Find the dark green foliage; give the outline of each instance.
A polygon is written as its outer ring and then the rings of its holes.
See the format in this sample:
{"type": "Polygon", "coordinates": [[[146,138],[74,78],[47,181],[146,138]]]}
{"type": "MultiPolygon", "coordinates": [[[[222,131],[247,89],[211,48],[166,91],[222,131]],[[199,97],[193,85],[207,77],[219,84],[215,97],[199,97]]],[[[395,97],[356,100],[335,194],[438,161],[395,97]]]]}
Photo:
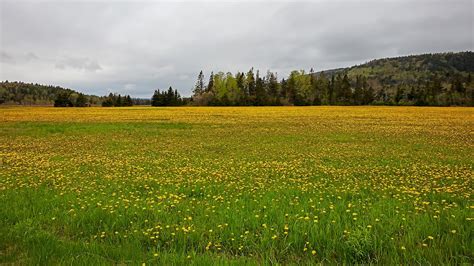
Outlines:
{"type": "Polygon", "coordinates": [[[170,86],[168,90],[166,91],[155,90],[151,100],[151,105],[154,106],[180,106],[186,104],[186,101],[182,99],[180,95],[177,91],[178,90],[173,90],[171,86],[170,86]]]}
{"type": "Polygon", "coordinates": [[[204,80],[204,76],[202,70],[201,70],[198,76],[198,77],[193,93],[195,94],[199,94],[203,93],[205,89],[204,80]]]}
{"type": "Polygon", "coordinates": [[[73,104],[70,98],[70,93],[64,92],[58,94],[54,102],[54,107],[73,107],[73,104]]]}
{"type": "Polygon", "coordinates": [[[0,82],[0,104],[38,105],[72,106],[83,106],[96,105],[100,100],[99,96],[86,95],[79,93],[73,90],[57,86],[34,84],[33,83],[13,82],[6,81],[4,82],[0,82]]]}
{"type": "Polygon", "coordinates": [[[87,100],[84,94],[80,93],[79,94],[76,100],[75,106],[78,107],[86,107],[88,105],[87,100]]]}
{"type": "Polygon", "coordinates": [[[102,104],[103,107],[116,107],[133,106],[133,101],[131,97],[129,95],[123,96],[120,94],[113,94],[111,93],[103,99],[102,104]]]}
{"type": "Polygon", "coordinates": [[[90,106],[90,102],[89,101],[85,95],[81,93],[71,93],[66,91],[58,94],[54,102],[54,107],[85,107],[90,106]]]}
{"type": "Polygon", "coordinates": [[[211,73],[208,84],[206,88],[206,92],[212,91],[214,86],[213,81],[214,81],[213,76],[213,72],[211,72],[211,73]]]}
{"type": "MultiPolygon", "coordinates": [[[[455,53],[430,54],[375,60],[362,65],[344,69],[337,69],[314,73],[312,68],[308,75],[303,71],[292,71],[287,79],[283,79],[279,83],[275,73],[269,71],[265,77],[261,77],[259,70],[255,73],[252,67],[245,75],[239,72],[234,76],[230,73],[223,73],[211,74],[208,87],[203,93],[198,89],[194,91],[193,101],[194,105],[252,105],[256,106],[271,105],[367,105],[371,104],[380,105],[459,106],[473,106],[474,85],[471,74],[474,70],[474,52],[455,53]]],[[[202,70],[198,77],[198,86],[203,78],[202,70]]]]}

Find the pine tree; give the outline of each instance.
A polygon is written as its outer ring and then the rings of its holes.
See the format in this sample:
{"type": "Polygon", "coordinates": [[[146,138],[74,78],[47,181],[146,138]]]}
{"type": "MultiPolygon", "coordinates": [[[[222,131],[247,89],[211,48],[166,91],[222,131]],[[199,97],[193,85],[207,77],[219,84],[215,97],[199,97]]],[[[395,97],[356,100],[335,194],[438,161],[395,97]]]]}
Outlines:
{"type": "Polygon", "coordinates": [[[121,97],[120,93],[116,99],[115,106],[120,107],[122,106],[122,95],[121,97]]]}
{"type": "Polygon", "coordinates": [[[336,92],[337,103],[340,104],[349,104],[352,97],[352,93],[350,83],[347,74],[345,74],[342,78],[341,80],[340,75],[338,75],[338,84],[336,92]]]}
{"type": "Polygon", "coordinates": [[[238,72],[236,76],[237,87],[240,92],[240,93],[242,96],[241,102],[240,105],[247,105],[248,97],[249,96],[245,83],[245,78],[244,73],[242,73],[238,72]]]}
{"type": "Polygon", "coordinates": [[[164,105],[169,106],[174,105],[175,97],[174,92],[171,86],[170,86],[167,92],[166,97],[166,104],[164,105]]]}
{"type": "Polygon", "coordinates": [[[195,85],[194,92],[193,90],[194,95],[198,95],[202,94],[205,88],[204,87],[204,78],[203,71],[201,70],[198,76],[197,81],[195,85]]]}
{"type": "Polygon", "coordinates": [[[70,99],[70,94],[66,92],[62,92],[64,93],[59,93],[56,98],[54,104],[55,107],[72,107],[73,105],[72,101],[70,99]]]}
{"type": "Polygon", "coordinates": [[[267,91],[268,98],[270,98],[270,102],[269,103],[270,105],[274,105],[278,104],[279,85],[278,83],[277,76],[273,73],[269,71],[268,70],[266,79],[267,91]]]}
{"type": "Polygon", "coordinates": [[[364,86],[363,91],[363,99],[362,104],[365,105],[371,104],[374,100],[374,89],[370,86],[364,86]]]}
{"type": "Polygon", "coordinates": [[[125,102],[124,106],[133,106],[133,101],[130,96],[131,95],[127,95],[124,100],[125,100],[125,102]]]}
{"type": "Polygon", "coordinates": [[[87,100],[84,94],[80,93],[79,93],[75,103],[76,108],[77,107],[83,107],[87,106],[87,100]]]}
{"type": "Polygon", "coordinates": [[[353,104],[358,105],[364,104],[363,103],[363,99],[364,95],[363,94],[363,90],[362,77],[359,75],[357,75],[354,89],[353,98],[353,104]]]}
{"type": "Polygon", "coordinates": [[[212,71],[209,78],[208,86],[207,84],[206,92],[213,92],[214,90],[214,75],[212,71]]]}
{"type": "Polygon", "coordinates": [[[160,91],[158,88],[154,93],[151,99],[151,105],[154,106],[160,106],[161,104],[160,105],[160,100],[161,96],[160,91]]]}
{"type": "Polygon", "coordinates": [[[266,104],[265,90],[264,85],[264,80],[259,76],[259,72],[258,69],[256,74],[255,89],[255,105],[260,106],[262,106],[266,104]]]}
{"type": "Polygon", "coordinates": [[[256,93],[255,86],[256,86],[255,81],[254,71],[253,67],[247,72],[246,76],[246,80],[247,90],[250,97],[255,97],[256,93]]]}
{"type": "Polygon", "coordinates": [[[330,105],[334,104],[334,94],[336,82],[335,81],[335,77],[336,76],[332,75],[331,80],[329,83],[328,90],[328,97],[329,103],[330,105]]]}

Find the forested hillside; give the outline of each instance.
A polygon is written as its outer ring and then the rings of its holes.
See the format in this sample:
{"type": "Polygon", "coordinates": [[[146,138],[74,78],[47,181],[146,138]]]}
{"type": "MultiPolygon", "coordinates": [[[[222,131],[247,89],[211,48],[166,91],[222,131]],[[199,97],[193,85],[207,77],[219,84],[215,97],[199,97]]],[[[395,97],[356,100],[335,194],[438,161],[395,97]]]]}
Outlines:
{"type": "Polygon", "coordinates": [[[474,106],[474,83],[472,79],[474,72],[474,52],[452,53],[429,54],[374,60],[364,64],[352,67],[318,72],[293,71],[289,76],[279,81],[276,73],[268,72],[264,74],[252,69],[245,73],[240,72],[236,74],[219,72],[216,74],[212,73],[206,86],[203,73],[199,73],[194,92],[193,101],[195,105],[343,105],[365,105],[369,104],[390,105],[474,106]]]}
{"type": "Polygon", "coordinates": [[[29,83],[4,81],[6,82],[0,82],[0,104],[9,104],[32,105],[53,105],[57,101],[67,103],[75,104],[77,103],[82,106],[99,104],[101,101],[100,97],[92,95],[85,95],[74,90],[57,86],[35,84],[29,83]]]}
{"type": "Polygon", "coordinates": [[[19,82],[12,82],[6,81],[4,82],[0,82],[0,104],[13,105],[53,105],[56,107],[79,107],[94,106],[117,107],[139,105],[150,105],[150,99],[133,98],[129,95],[123,95],[110,93],[106,96],[86,95],[71,89],[65,88],[58,86],[44,85],[19,82]]]}

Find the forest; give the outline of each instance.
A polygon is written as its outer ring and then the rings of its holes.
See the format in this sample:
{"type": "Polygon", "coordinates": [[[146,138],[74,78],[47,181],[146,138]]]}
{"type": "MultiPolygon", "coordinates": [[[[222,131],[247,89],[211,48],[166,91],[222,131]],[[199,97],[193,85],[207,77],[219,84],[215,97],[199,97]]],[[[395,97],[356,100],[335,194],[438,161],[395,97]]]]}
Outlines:
{"type": "Polygon", "coordinates": [[[239,72],[234,75],[229,72],[211,73],[206,84],[203,72],[199,73],[193,93],[192,101],[194,105],[240,106],[293,105],[301,106],[310,105],[404,105],[427,106],[474,106],[474,84],[471,76],[474,71],[474,53],[470,52],[458,53],[431,54],[374,60],[365,64],[344,69],[339,69],[319,72],[299,70],[291,72],[289,76],[279,81],[276,73],[268,71],[264,74],[251,68],[247,73],[239,72]]]}

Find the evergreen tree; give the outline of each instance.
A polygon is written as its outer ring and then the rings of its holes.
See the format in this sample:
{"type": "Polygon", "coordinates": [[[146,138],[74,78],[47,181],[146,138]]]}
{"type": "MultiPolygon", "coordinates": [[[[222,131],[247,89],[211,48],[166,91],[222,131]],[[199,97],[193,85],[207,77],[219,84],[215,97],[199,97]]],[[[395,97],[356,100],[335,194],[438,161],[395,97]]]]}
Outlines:
{"type": "Polygon", "coordinates": [[[331,80],[329,83],[328,90],[328,101],[330,105],[334,104],[335,103],[334,96],[335,87],[336,83],[335,81],[335,77],[336,76],[332,75],[331,80]]]}
{"type": "Polygon", "coordinates": [[[75,103],[76,108],[77,107],[83,107],[87,106],[87,100],[84,94],[80,93],[79,93],[75,103]]]}
{"type": "Polygon", "coordinates": [[[116,99],[114,106],[121,107],[123,103],[122,102],[122,95],[121,97],[120,93],[116,99]]]}
{"type": "Polygon", "coordinates": [[[131,95],[127,95],[124,100],[124,106],[133,106],[133,101],[130,96],[131,95]]]}
{"type": "Polygon", "coordinates": [[[64,92],[63,93],[59,93],[56,98],[54,102],[54,106],[57,107],[72,107],[73,105],[72,101],[70,99],[70,93],[64,92]]]}
{"type": "Polygon", "coordinates": [[[374,100],[374,91],[372,87],[370,86],[365,86],[363,89],[363,97],[362,104],[365,105],[371,104],[374,100]]]}
{"type": "Polygon", "coordinates": [[[242,97],[240,105],[247,105],[249,95],[247,89],[246,84],[245,77],[244,73],[242,73],[238,72],[236,76],[237,87],[240,92],[242,96],[242,97]]]}
{"type": "Polygon", "coordinates": [[[151,105],[154,106],[160,106],[162,105],[160,99],[161,101],[161,96],[160,91],[158,88],[154,93],[151,99],[151,105]]]}
{"type": "Polygon", "coordinates": [[[336,103],[345,105],[349,104],[352,97],[352,93],[350,83],[347,74],[346,74],[342,77],[342,79],[340,75],[337,76],[336,83],[335,91],[336,97],[336,103]]]}
{"type": "Polygon", "coordinates": [[[212,71],[209,78],[208,86],[207,84],[206,92],[213,92],[214,90],[214,75],[212,71]]]}
{"type": "Polygon", "coordinates": [[[273,73],[269,71],[268,70],[266,79],[267,83],[267,92],[268,98],[271,100],[267,103],[270,105],[279,105],[279,84],[277,78],[277,76],[273,73]]]}
{"type": "Polygon", "coordinates": [[[202,94],[204,91],[205,87],[204,82],[204,78],[203,71],[201,70],[198,76],[193,93],[196,95],[202,94]]]}
{"type": "Polygon", "coordinates": [[[152,96],[151,101],[151,105],[154,106],[177,106],[184,105],[185,103],[179,94],[177,90],[173,90],[171,85],[167,91],[160,91],[159,89],[155,90],[153,95],[152,96]]]}
{"type": "Polygon", "coordinates": [[[259,76],[259,72],[257,69],[255,84],[255,105],[260,106],[266,105],[266,95],[264,85],[264,80],[259,76]]]}
{"type": "Polygon", "coordinates": [[[254,69],[252,68],[247,72],[246,77],[246,81],[247,89],[249,97],[249,102],[252,106],[255,102],[256,94],[256,82],[254,74],[254,69]]]}

